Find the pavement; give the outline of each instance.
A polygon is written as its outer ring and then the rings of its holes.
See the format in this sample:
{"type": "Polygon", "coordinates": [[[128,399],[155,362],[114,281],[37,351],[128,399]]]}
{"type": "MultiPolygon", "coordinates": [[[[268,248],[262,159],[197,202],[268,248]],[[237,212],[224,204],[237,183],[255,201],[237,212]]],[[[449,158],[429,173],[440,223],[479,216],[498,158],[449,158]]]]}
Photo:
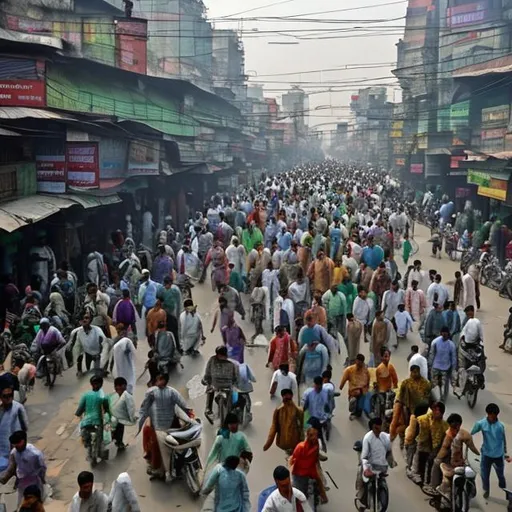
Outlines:
{"type": "MultiPolygon", "coordinates": [[[[49,390],[38,382],[26,405],[30,421],[29,440],[44,451],[48,465],[48,476],[53,489],[53,501],[44,506],[48,512],[64,511],[77,490],[76,477],[80,471],[90,469],[77,432],[78,421],[74,416],[80,395],[89,388],[88,378],[77,379],[73,368],[57,380],[53,389],[49,390]]],[[[503,324],[507,321],[510,302],[498,296],[498,292],[482,287],[482,308],[477,315],[483,323],[487,357],[486,389],[480,393],[475,410],[470,410],[466,402],[451,395],[447,403],[447,414],[458,411],[464,419],[464,427],[470,429],[475,421],[485,415],[485,406],[490,402],[496,402],[501,408],[500,418],[509,430],[512,419],[512,357],[497,348],[502,339],[503,324]]],[[[115,448],[111,448],[110,459],[94,468],[97,487],[109,491],[113,480],[122,472],[129,471],[143,511],[160,512],[178,508],[184,512],[200,511],[202,499],[192,499],[183,481],[167,484],[149,481],[142,456],[141,439],[135,436],[136,427],[126,429],[125,440],[130,446],[118,455],[115,448]]],[[[272,370],[265,368],[266,351],[264,347],[246,348],[246,359],[256,375],[257,381],[252,397],[254,420],[245,430],[254,454],[254,460],[248,476],[252,504],[255,511],[259,492],[271,484],[274,466],[286,463],[284,453],[274,446],[267,452],[262,451],[270,424],[273,410],[280,402],[270,399],[268,392],[272,370]]],[[[347,398],[345,390],[337,402],[328,452],[329,460],[323,464],[324,471],[330,474],[336,485],[330,482],[329,503],[319,508],[324,512],[353,509],[354,486],[358,458],[352,448],[355,441],[362,438],[367,430],[366,421],[348,421],[347,398]]],[[[208,335],[199,357],[183,356],[184,369],[175,371],[171,376],[170,384],[187,396],[186,383],[196,375],[202,375],[207,360],[221,340],[219,331],[209,334],[216,297],[209,284],[194,287],[193,295],[208,335]]],[[[390,512],[398,512],[405,505],[414,504],[415,512],[431,511],[427,496],[405,476],[404,462],[396,444],[395,453],[399,465],[389,473],[390,512]]],[[[428,229],[417,225],[415,237],[420,250],[414,257],[422,260],[424,270],[435,268],[443,277],[443,282],[452,282],[459,263],[450,261],[445,254],[441,260],[431,258],[428,229]]],[[[472,509],[503,510],[506,503],[493,474],[491,496],[487,501],[483,500],[480,482],[477,497],[472,504],[472,509]]],[[[414,333],[391,355],[400,379],[407,377],[407,359],[410,345],[419,342],[418,333],[414,333]]],[[[215,437],[216,428],[205,422],[201,456],[205,459],[215,437]]],[[[138,347],[137,370],[141,374],[146,359],[147,343],[141,340],[138,347]]],[[[333,361],[333,380],[337,385],[341,378],[344,352],[333,361]]],[[[146,376],[136,383],[135,402],[140,405],[145,393],[146,376]]],[[[204,411],[204,397],[188,401],[200,416],[204,411]]],[[[251,323],[237,319],[248,337],[254,333],[251,323]]],[[[113,392],[113,383],[111,376],[105,380],[104,391],[113,392]]],[[[14,494],[6,497],[9,512],[15,509],[14,494]]],[[[506,465],[506,476],[512,482],[512,465],[506,465]]],[[[480,446],[482,438],[478,435],[475,443],[480,446]]],[[[362,353],[369,353],[366,345],[362,353]]],[[[477,471],[478,463],[473,461],[477,471]]]]}

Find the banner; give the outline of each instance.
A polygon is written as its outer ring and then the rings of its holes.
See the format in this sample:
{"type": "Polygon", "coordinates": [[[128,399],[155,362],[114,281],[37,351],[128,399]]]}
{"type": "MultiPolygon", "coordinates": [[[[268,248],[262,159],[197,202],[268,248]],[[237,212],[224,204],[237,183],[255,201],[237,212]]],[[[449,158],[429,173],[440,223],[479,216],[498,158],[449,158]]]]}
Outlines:
{"type": "Polygon", "coordinates": [[[485,0],[479,1],[481,2],[455,6],[447,9],[447,23],[449,27],[459,27],[484,22],[488,16],[488,2],[485,0]]]}
{"type": "Polygon", "coordinates": [[[132,141],[130,145],[128,161],[128,176],[145,175],[159,175],[160,150],[160,141],[132,141]]]}
{"type": "Polygon", "coordinates": [[[418,164],[411,164],[410,167],[410,173],[415,174],[423,174],[424,164],[420,163],[416,163],[418,164]]]}
{"type": "Polygon", "coordinates": [[[66,144],[67,181],[67,185],[72,188],[87,189],[99,188],[99,158],[98,143],[94,142],[74,142],[66,144]]]}
{"type": "Polygon", "coordinates": [[[46,104],[46,89],[44,80],[0,80],[0,106],[13,106],[36,107],[44,107],[46,104]]]}
{"type": "Polygon", "coordinates": [[[65,155],[54,155],[52,156],[40,155],[35,156],[36,162],[36,170],[37,192],[52,193],[66,193],[66,159],[65,155]]]}

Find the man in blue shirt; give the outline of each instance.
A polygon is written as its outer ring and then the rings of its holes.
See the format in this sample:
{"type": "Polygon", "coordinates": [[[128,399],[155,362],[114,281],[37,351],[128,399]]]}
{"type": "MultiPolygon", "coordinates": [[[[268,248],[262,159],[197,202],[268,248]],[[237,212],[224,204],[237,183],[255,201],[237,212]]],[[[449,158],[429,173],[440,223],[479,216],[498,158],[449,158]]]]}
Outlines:
{"type": "Polygon", "coordinates": [[[318,428],[329,422],[332,416],[332,411],[331,406],[333,399],[333,393],[327,388],[323,388],[323,380],[321,376],[316,376],[314,379],[314,386],[305,390],[302,400],[302,404],[304,413],[309,412],[310,418],[309,422],[311,425],[319,430],[319,436],[323,450],[326,451],[325,441],[323,437],[322,428],[318,428]]]}
{"type": "Polygon", "coordinates": [[[486,500],[489,496],[490,484],[490,475],[491,467],[494,466],[496,471],[500,489],[506,489],[506,483],[504,473],[504,461],[511,462],[512,460],[507,454],[507,448],[504,424],[498,420],[500,410],[497,404],[491,403],[486,406],[487,417],[476,422],[472,429],[471,434],[473,435],[482,431],[483,438],[483,442],[481,450],[481,455],[480,464],[482,484],[484,492],[483,496],[486,500]]]}
{"type": "Polygon", "coordinates": [[[441,335],[434,339],[430,348],[429,357],[429,361],[432,373],[432,380],[435,385],[439,385],[442,392],[441,400],[444,404],[447,398],[449,383],[448,381],[450,377],[454,378],[456,374],[457,364],[457,353],[455,345],[450,338],[450,329],[444,325],[441,329],[441,335]]]}

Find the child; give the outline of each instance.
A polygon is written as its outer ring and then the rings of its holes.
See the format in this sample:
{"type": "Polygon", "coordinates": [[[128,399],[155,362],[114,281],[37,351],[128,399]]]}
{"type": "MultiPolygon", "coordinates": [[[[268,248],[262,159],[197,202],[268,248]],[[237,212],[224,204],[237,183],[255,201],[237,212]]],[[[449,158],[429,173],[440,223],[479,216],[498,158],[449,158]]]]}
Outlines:
{"type": "Polygon", "coordinates": [[[335,407],[335,402],[334,398],[341,395],[339,392],[336,392],[336,388],[332,380],[332,366],[328,365],[326,370],[322,373],[323,387],[327,392],[330,398],[330,401],[329,408],[330,406],[331,416],[334,411],[335,407]]]}
{"type": "Polygon", "coordinates": [[[137,419],[136,414],[135,403],[132,395],[127,390],[127,380],[123,377],[119,377],[114,380],[114,386],[115,392],[109,395],[109,400],[110,410],[112,415],[111,420],[111,424],[113,428],[112,437],[118,450],[124,450],[126,446],[123,441],[124,431],[125,426],[135,425],[137,419]]]}
{"type": "Polygon", "coordinates": [[[402,249],[403,257],[403,261],[406,266],[407,264],[412,251],[412,245],[410,241],[409,240],[409,235],[406,233],[404,236],[404,240],[402,249]]]}
{"type": "Polygon", "coordinates": [[[397,329],[397,337],[399,338],[406,339],[408,331],[412,332],[413,320],[409,312],[405,311],[405,305],[403,304],[398,305],[398,310],[395,314],[395,321],[397,329]]]}

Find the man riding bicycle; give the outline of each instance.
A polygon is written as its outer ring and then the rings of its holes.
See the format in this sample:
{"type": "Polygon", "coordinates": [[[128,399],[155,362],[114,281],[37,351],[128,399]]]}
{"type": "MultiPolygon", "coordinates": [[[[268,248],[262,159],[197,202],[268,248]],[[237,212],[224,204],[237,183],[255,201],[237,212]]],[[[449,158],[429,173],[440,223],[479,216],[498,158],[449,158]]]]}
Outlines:
{"type": "Polygon", "coordinates": [[[216,391],[225,389],[232,391],[234,386],[237,384],[239,377],[238,366],[228,359],[226,346],[218,346],[215,351],[215,355],[211,357],[208,361],[202,383],[207,386],[206,407],[205,415],[210,422],[212,422],[213,412],[213,403],[216,391]]]}
{"type": "MultiPolygon", "coordinates": [[[[356,495],[355,503],[358,510],[363,511],[368,508],[368,482],[371,477],[375,476],[375,473],[380,473],[383,477],[387,476],[388,466],[394,467],[396,464],[393,458],[391,441],[389,434],[382,432],[382,426],[383,422],[381,418],[377,417],[371,419],[369,423],[369,432],[363,437],[360,463],[356,483],[357,494],[356,495]]],[[[381,480],[382,484],[386,485],[385,480],[381,480]]]]}
{"type": "Polygon", "coordinates": [[[323,431],[327,428],[332,416],[332,408],[333,394],[328,389],[323,387],[323,381],[322,377],[318,376],[314,378],[314,386],[305,390],[302,400],[302,404],[304,412],[309,411],[309,424],[319,430],[319,438],[322,450],[327,452],[323,431]]]}

